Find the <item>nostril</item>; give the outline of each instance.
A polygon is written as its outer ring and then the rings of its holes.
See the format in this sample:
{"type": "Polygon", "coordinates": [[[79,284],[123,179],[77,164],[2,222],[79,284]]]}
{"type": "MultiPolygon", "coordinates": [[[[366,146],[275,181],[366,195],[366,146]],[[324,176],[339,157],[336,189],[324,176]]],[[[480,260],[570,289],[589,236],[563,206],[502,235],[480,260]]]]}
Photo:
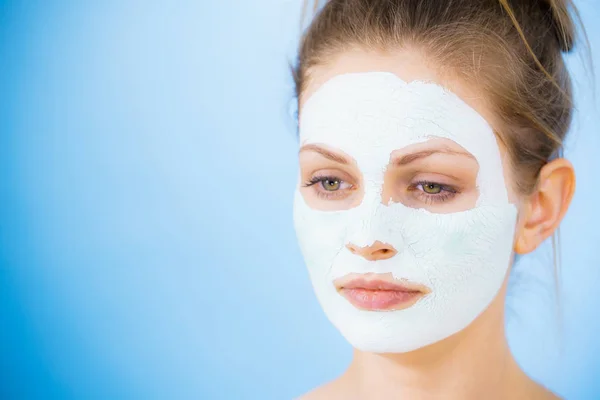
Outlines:
{"type": "Polygon", "coordinates": [[[355,245],[351,244],[346,245],[347,249],[353,254],[358,255],[366,259],[371,261],[388,259],[394,256],[398,252],[390,245],[386,244],[379,241],[377,241],[372,245],[364,247],[359,247],[355,245]]]}
{"type": "Polygon", "coordinates": [[[381,260],[388,259],[392,257],[397,253],[394,249],[388,248],[381,248],[383,249],[378,249],[372,253],[371,254],[369,258],[375,260],[381,260]]]}

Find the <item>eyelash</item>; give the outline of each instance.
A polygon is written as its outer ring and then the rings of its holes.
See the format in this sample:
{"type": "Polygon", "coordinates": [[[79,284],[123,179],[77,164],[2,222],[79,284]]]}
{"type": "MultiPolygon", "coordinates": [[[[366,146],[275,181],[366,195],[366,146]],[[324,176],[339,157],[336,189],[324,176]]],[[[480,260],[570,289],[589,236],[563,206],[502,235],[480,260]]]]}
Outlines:
{"type": "MultiPolygon", "coordinates": [[[[341,183],[339,184],[348,183],[343,180],[337,177],[328,175],[329,176],[316,176],[312,178],[303,185],[305,187],[310,187],[318,183],[322,183],[326,181],[336,181],[341,183]]],[[[329,199],[336,197],[341,197],[340,190],[332,191],[326,191],[323,187],[322,190],[316,189],[317,195],[322,198],[329,199]]],[[[353,187],[351,184],[350,191],[353,187]]]]}
{"type": "MultiPolygon", "coordinates": [[[[446,185],[431,181],[419,181],[410,185],[408,189],[410,191],[418,192],[419,198],[427,204],[442,203],[455,197],[459,192],[456,188],[446,185]],[[437,185],[441,187],[441,192],[437,194],[427,194],[422,187],[428,185],[437,185]]],[[[315,176],[308,181],[304,183],[303,187],[310,187],[316,184],[325,182],[326,181],[337,181],[341,183],[339,184],[348,183],[334,176],[329,175],[325,176],[315,176]]],[[[323,188],[322,190],[316,189],[316,193],[320,198],[330,199],[334,197],[341,197],[340,190],[332,191],[327,191],[323,188]]]]}

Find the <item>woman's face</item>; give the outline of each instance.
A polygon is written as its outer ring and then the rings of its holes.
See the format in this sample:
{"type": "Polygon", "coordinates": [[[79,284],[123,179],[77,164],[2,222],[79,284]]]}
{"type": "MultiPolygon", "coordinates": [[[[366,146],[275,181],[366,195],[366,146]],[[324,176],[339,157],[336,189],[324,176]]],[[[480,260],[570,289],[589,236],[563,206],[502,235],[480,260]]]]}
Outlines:
{"type": "Polygon", "coordinates": [[[438,76],[416,52],[403,52],[396,55],[383,55],[356,51],[341,55],[326,65],[313,68],[300,102],[300,175],[294,209],[297,234],[317,296],[330,320],[353,345],[361,350],[379,352],[407,352],[441,340],[465,328],[490,304],[505,281],[511,258],[519,197],[512,189],[505,148],[497,141],[492,129],[496,122],[481,97],[458,83],[438,76]]]}

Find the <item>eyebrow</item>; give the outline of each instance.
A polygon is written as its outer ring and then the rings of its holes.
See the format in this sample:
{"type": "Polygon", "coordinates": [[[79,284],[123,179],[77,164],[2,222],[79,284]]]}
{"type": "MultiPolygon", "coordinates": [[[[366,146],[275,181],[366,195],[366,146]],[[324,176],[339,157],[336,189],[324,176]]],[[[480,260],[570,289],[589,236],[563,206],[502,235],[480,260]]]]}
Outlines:
{"type": "Polygon", "coordinates": [[[466,156],[474,160],[476,159],[472,154],[465,152],[461,151],[457,151],[447,148],[438,149],[424,150],[419,152],[407,154],[398,158],[393,160],[392,164],[399,166],[405,165],[413,162],[417,160],[425,158],[437,153],[453,155],[466,156]]]}
{"type": "Polygon", "coordinates": [[[335,153],[313,144],[309,144],[302,147],[299,152],[300,153],[304,151],[313,151],[318,153],[324,157],[335,162],[346,165],[351,163],[349,159],[341,155],[335,153]]]}
{"type": "MultiPolygon", "coordinates": [[[[453,150],[449,148],[440,148],[438,149],[424,150],[419,152],[407,154],[392,161],[392,164],[398,166],[402,166],[438,153],[462,156],[466,156],[474,160],[476,159],[471,153],[453,150]]],[[[344,156],[340,155],[314,144],[309,144],[302,147],[299,152],[300,153],[304,151],[313,151],[332,161],[345,165],[350,164],[350,160],[344,156]]]]}

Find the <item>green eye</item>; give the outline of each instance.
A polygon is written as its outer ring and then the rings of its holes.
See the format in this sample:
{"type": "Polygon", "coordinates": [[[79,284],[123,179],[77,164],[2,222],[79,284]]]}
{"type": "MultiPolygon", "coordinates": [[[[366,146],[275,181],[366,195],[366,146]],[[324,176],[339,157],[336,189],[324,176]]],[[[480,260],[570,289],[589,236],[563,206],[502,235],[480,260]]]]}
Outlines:
{"type": "Polygon", "coordinates": [[[326,179],[321,181],[322,186],[325,190],[330,191],[336,191],[340,188],[341,182],[342,181],[336,180],[326,179]]]}
{"type": "Polygon", "coordinates": [[[442,190],[442,186],[438,184],[432,183],[427,183],[422,185],[423,189],[424,192],[428,194],[439,194],[442,190]]]}
{"type": "Polygon", "coordinates": [[[326,179],[322,181],[321,180],[321,185],[323,185],[323,189],[333,192],[339,189],[340,187],[340,181],[332,179],[326,179]]]}

